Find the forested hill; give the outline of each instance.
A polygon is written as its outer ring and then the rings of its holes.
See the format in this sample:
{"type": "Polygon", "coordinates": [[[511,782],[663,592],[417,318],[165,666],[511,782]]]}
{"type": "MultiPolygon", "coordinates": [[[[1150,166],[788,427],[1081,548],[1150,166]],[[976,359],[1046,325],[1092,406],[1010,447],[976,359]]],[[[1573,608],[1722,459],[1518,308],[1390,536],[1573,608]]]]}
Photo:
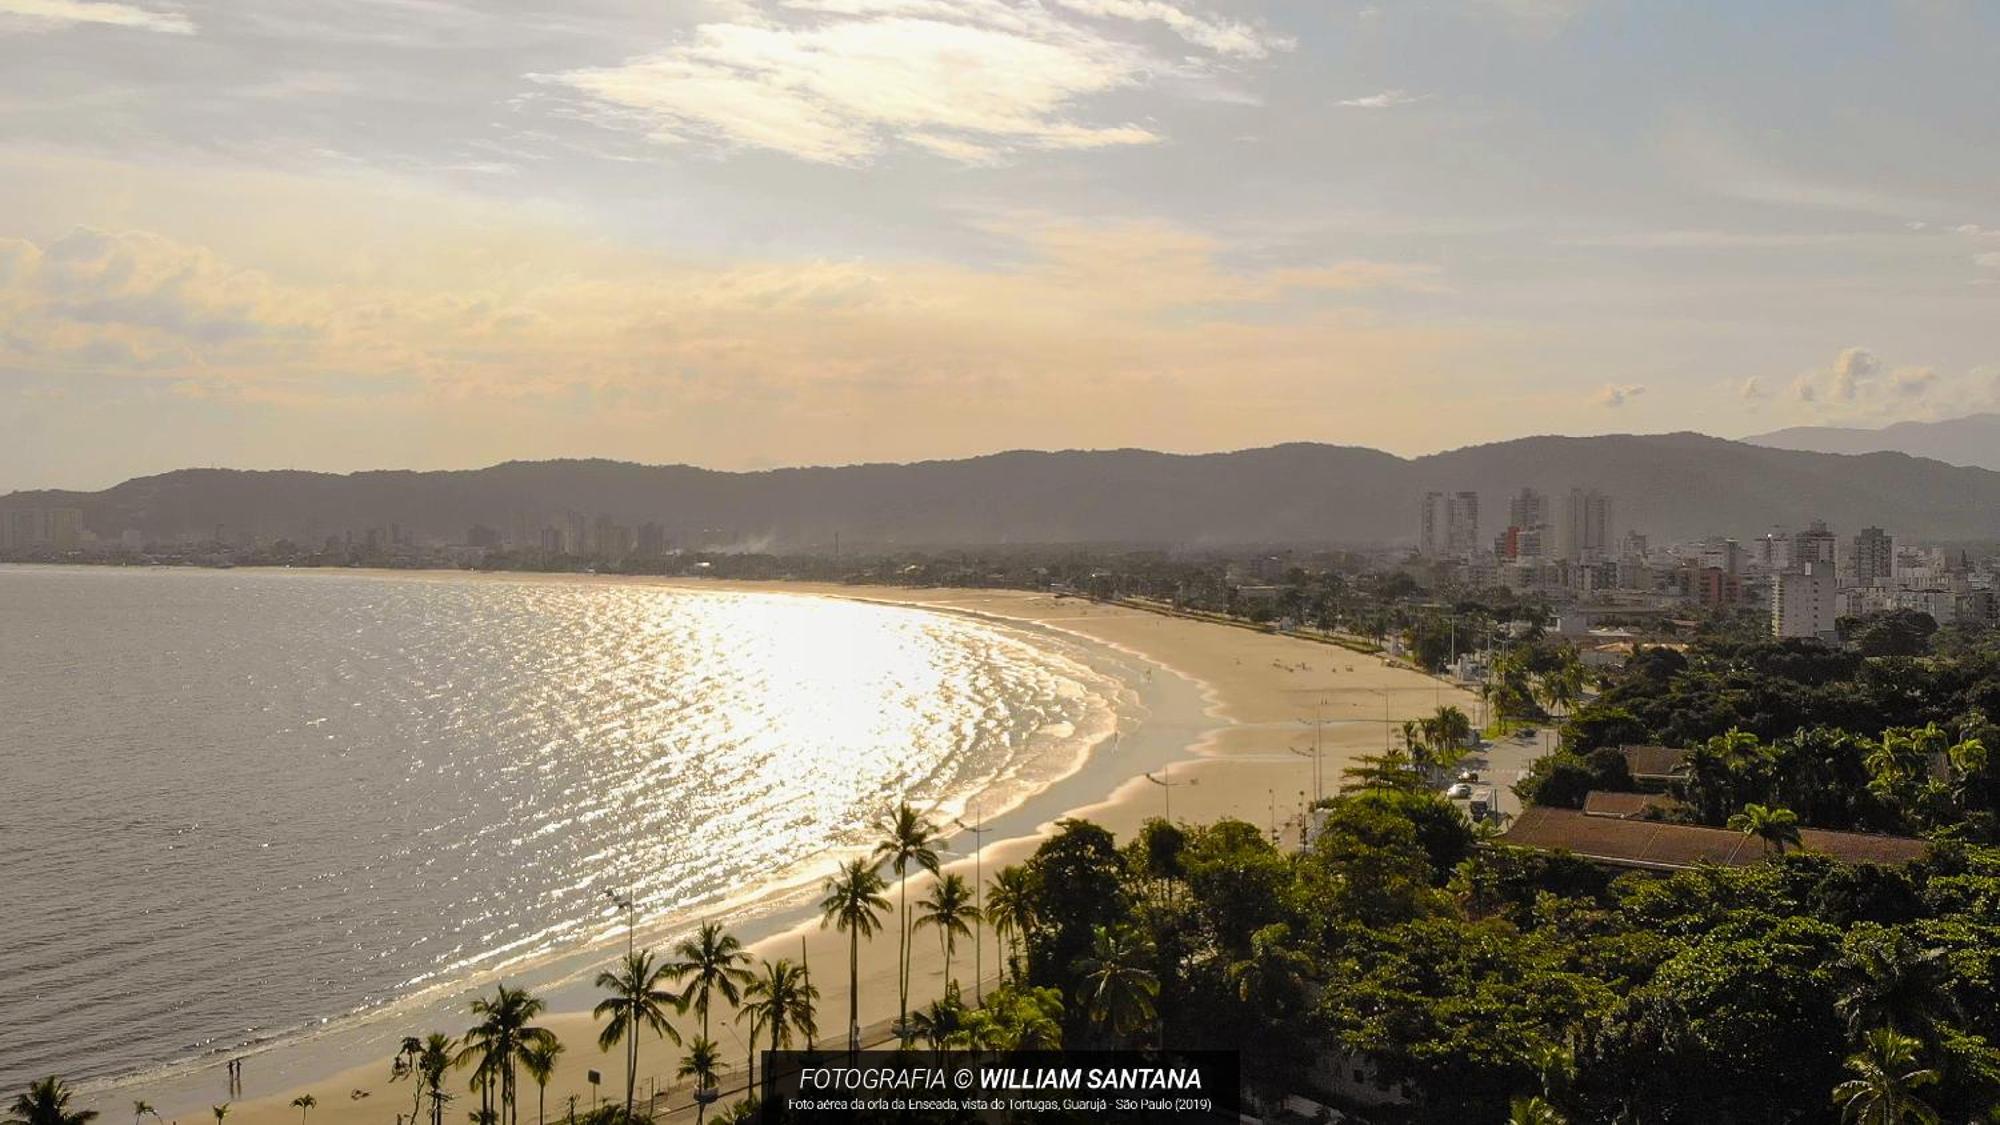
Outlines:
{"type": "Polygon", "coordinates": [[[680,543],[798,549],[831,544],[929,546],[1081,542],[1191,546],[1281,542],[1396,543],[1415,539],[1419,499],[1427,489],[1480,492],[1485,536],[1504,525],[1507,495],[1528,485],[1558,496],[1574,486],[1596,487],[1613,497],[1613,530],[1637,529],[1667,539],[1718,533],[1749,535],[1822,517],[1843,532],[1872,523],[1906,536],[1957,540],[2000,539],[2000,473],[1888,453],[1853,456],[1781,450],[1685,433],[1577,438],[1533,437],[1408,459],[1360,447],[1296,444],[1218,454],[1179,455],[1137,450],[1002,453],[963,460],[735,473],[595,460],[508,463],[467,471],[325,473],[192,469],[135,479],[100,492],[18,492],[0,498],[0,507],[79,507],[89,530],[110,537],[132,528],[152,538],[213,533],[302,539],[395,524],[424,537],[457,540],[475,523],[503,529],[576,515],[631,524],[658,522],[680,543]]]}

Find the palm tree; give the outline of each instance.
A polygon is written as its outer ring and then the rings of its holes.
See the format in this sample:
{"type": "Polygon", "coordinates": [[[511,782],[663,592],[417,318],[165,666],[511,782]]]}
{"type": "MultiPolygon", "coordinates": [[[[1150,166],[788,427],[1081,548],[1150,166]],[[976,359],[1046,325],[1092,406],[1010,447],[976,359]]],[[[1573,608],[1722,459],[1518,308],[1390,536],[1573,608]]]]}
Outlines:
{"type": "Polygon", "coordinates": [[[943,838],[935,826],[905,800],[877,825],[882,834],[872,856],[877,863],[887,862],[899,877],[899,1037],[907,1038],[910,960],[909,941],[913,928],[906,901],[911,863],[935,875],[939,869],[937,847],[943,838]]]}
{"type": "Polygon", "coordinates": [[[452,1098],[443,1088],[445,1075],[454,1064],[457,1047],[456,1041],[450,1036],[440,1033],[431,1033],[421,1044],[414,1065],[419,1087],[430,1100],[432,1125],[442,1125],[444,1106],[452,1098]]]}
{"type": "Polygon", "coordinates": [[[159,1116],[156,1109],[147,1100],[137,1099],[132,1102],[135,1121],[135,1125],[139,1125],[146,1115],[151,1115],[157,1120],[159,1116]]]}
{"type": "Polygon", "coordinates": [[[698,1107],[697,1125],[705,1119],[706,1106],[716,1098],[718,1051],[715,1043],[703,1035],[697,1038],[689,1047],[676,1072],[677,1077],[696,1079],[694,1097],[698,1107]]]}
{"type": "Polygon", "coordinates": [[[842,866],[824,885],[824,896],[820,904],[822,929],[829,924],[850,936],[850,1015],[848,1036],[850,1052],[859,1050],[858,1001],[858,943],[862,936],[872,937],[879,929],[880,912],[888,908],[883,879],[866,860],[855,859],[842,866]]]}
{"type": "Polygon", "coordinates": [[[682,1001],[663,987],[671,968],[656,961],[650,949],[628,953],[617,970],[600,972],[595,985],[611,993],[593,1008],[593,1018],[609,1018],[598,1039],[599,1049],[607,1052],[622,1040],[625,1044],[627,1070],[626,1121],[633,1119],[640,1035],[646,1029],[680,1044],[681,1038],[667,1020],[667,1010],[685,1011],[682,1001]]]}
{"type": "Polygon", "coordinates": [[[1239,999],[1257,1015],[1275,1024],[1300,1006],[1306,997],[1312,962],[1309,956],[1289,946],[1290,928],[1283,922],[1260,928],[1252,935],[1250,957],[1229,964],[1226,974],[1239,999]]]}
{"type": "Polygon", "coordinates": [[[1857,1076],[1835,1087],[1831,1100],[1842,1109],[1842,1122],[1858,1125],[1937,1125],[1940,1115],[1913,1092],[1940,1080],[1937,1070],[1917,1067],[1918,1040],[1883,1026],[1867,1033],[1862,1051],[1846,1060],[1846,1067],[1857,1076]]]}
{"type": "Polygon", "coordinates": [[[973,902],[972,891],[963,876],[954,873],[945,875],[934,883],[931,894],[919,902],[919,912],[915,923],[917,927],[929,926],[938,928],[944,960],[944,977],[948,990],[954,986],[950,973],[950,963],[958,938],[971,936],[971,926],[979,921],[979,913],[973,902]]]}
{"type": "Polygon", "coordinates": [[[998,872],[986,899],[987,920],[999,938],[1008,943],[1007,957],[1012,975],[1018,982],[1023,971],[1020,959],[1020,947],[1035,923],[1032,876],[1026,868],[1016,865],[1007,867],[998,872]]]}
{"type": "Polygon", "coordinates": [[[1567,1125],[1567,1119],[1553,1106],[1540,1096],[1516,1097],[1511,1101],[1508,1125],[1567,1125]]]}
{"type": "Polygon", "coordinates": [[[770,1050],[776,1052],[791,1045],[795,1031],[809,1044],[815,1032],[813,1013],[818,996],[801,967],[785,959],[762,962],[762,973],[745,986],[743,993],[745,1003],[738,1015],[739,1020],[748,1017],[753,1023],[749,1086],[755,1096],[755,1041],[758,1031],[768,1029],[770,1035],[770,1050]]]}
{"type": "Polygon", "coordinates": [[[1860,1040],[1867,1028],[1888,1027],[1923,1040],[1935,1041],[1935,1026],[1941,1017],[1959,1014],[1957,1000],[1950,989],[1944,948],[1920,949],[1903,930],[1890,930],[1854,941],[1840,968],[1848,983],[1836,1002],[1836,1011],[1845,1018],[1850,1036],[1860,1040]]]}
{"type": "Polygon", "coordinates": [[[222,1125],[229,1113],[231,1108],[230,1102],[211,1106],[212,1113],[215,1119],[216,1125],[222,1125]]]}
{"type": "Polygon", "coordinates": [[[317,1106],[316,1098],[310,1094],[305,1094],[291,1100],[291,1106],[300,1110],[301,1114],[301,1125],[305,1125],[308,1111],[317,1106]]]}
{"type": "Polygon", "coordinates": [[[673,950],[676,960],[667,966],[667,973],[674,981],[687,981],[679,995],[680,1009],[684,1012],[691,1005],[701,1018],[702,1038],[709,1038],[711,994],[718,991],[732,1007],[739,1003],[741,987],[753,977],[747,966],[751,959],[738,940],[716,923],[704,922],[695,936],[683,940],[673,950]]]}
{"type": "Polygon", "coordinates": [[[551,1079],[559,1057],[565,1049],[561,1043],[552,1040],[527,1049],[522,1058],[522,1065],[538,1088],[537,1125],[545,1125],[545,1107],[546,1087],[551,1079]]]}
{"type": "Polygon", "coordinates": [[[420,1109],[424,1091],[423,1083],[418,1080],[417,1061],[423,1049],[423,1040],[413,1035],[402,1038],[399,1050],[392,1063],[391,1082],[408,1078],[413,1080],[414,1091],[411,1121],[414,1122],[420,1109]]]}
{"type": "Polygon", "coordinates": [[[1095,929],[1092,952],[1077,962],[1083,985],[1082,997],[1094,1022],[1106,1030],[1114,1047],[1127,1034],[1140,1029],[1154,1020],[1159,984],[1155,974],[1141,966],[1150,951],[1142,942],[1123,931],[1100,926],[1095,929]]]}
{"type": "Polygon", "coordinates": [[[95,1110],[69,1108],[71,1092],[60,1078],[51,1076],[32,1082],[25,1093],[18,1095],[13,1103],[7,1125],[85,1125],[99,1115],[95,1110]]]}
{"type": "Polygon", "coordinates": [[[1787,846],[1796,847],[1801,846],[1798,816],[1789,809],[1752,803],[1744,806],[1743,810],[1727,819],[1727,827],[1748,836],[1755,836],[1764,841],[1766,849],[1782,856],[1787,846]]]}
{"type": "Polygon", "coordinates": [[[530,1022],[545,1011],[546,1003],[523,989],[512,988],[501,983],[492,997],[475,999],[469,1011],[481,1021],[465,1033],[458,1060],[460,1064],[477,1059],[476,1081],[484,1081],[483,1092],[489,1092],[496,1079],[500,1088],[500,1113],[507,1125],[514,1125],[518,1118],[516,1087],[517,1066],[526,1053],[544,1043],[556,1041],[554,1034],[530,1022]]]}

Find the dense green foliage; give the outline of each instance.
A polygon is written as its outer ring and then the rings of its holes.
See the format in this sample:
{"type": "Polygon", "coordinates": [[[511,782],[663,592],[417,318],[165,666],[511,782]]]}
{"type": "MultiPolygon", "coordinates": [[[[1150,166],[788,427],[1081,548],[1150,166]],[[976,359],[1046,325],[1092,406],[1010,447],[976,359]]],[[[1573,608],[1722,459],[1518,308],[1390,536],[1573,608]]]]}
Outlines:
{"type": "Polygon", "coordinates": [[[1604,750],[1630,742],[1690,748],[1685,778],[1673,786],[1692,821],[1719,826],[1753,803],[1791,811],[1808,827],[1956,837],[1983,843],[2000,843],[2000,757],[1987,748],[2000,748],[2000,653],[1990,648],[1929,657],[1870,656],[1809,641],[1709,642],[1682,652],[1643,649],[1607,680],[1599,697],[1580,707],[1565,725],[1564,752],[1542,760],[1519,787],[1523,797],[1539,803],[1576,807],[1588,789],[1630,789],[1604,750]]]}
{"type": "Polygon", "coordinates": [[[2000,852],[1949,844],[1905,869],[1845,865],[1796,851],[1751,868],[1616,876],[1576,859],[1501,846],[1479,848],[1457,809],[1422,790],[1377,785],[1329,801],[1324,829],[1305,853],[1286,854],[1242,821],[1195,827],[1154,821],[1120,849],[1099,826],[1069,821],[1026,865],[1027,986],[1062,995],[1067,1043],[1161,1040],[1183,1047],[1243,1047],[1247,1083],[1266,1092],[1328,1091],[1327,1072],[1360,1063],[1408,1103],[1367,1110],[1370,1121],[1505,1121],[1516,1102],[1569,1121],[1700,1122],[1835,1121],[1835,1097],[1913,1099],[1954,1121],[1985,1120],[2000,1098],[2000,1009],[2000,852]],[[1870,1061],[1884,1027],[1915,1041],[1904,1055],[1870,1061]]]}

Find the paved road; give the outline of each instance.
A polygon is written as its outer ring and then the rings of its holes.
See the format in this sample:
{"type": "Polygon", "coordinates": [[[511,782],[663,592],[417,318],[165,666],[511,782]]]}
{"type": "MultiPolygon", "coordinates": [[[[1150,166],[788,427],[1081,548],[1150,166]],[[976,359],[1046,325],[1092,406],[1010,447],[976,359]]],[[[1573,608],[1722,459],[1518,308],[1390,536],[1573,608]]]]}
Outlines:
{"type": "MultiPolygon", "coordinates": [[[[1537,759],[1555,749],[1555,731],[1550,727],[1541,727],[1533,738],[1508,737],[1493,742],[1463,759],[1459,768],[1476,771],[1481,779],[1474,785],[1475,791],[1490,788],[1499,810],[1510,818],[1518,816],[1522,805],[1511,788],[1537,759]]],[[[1469,799],[1458,799],[1454,802],[1464,809],[1470,804],[1469,799]]]]}

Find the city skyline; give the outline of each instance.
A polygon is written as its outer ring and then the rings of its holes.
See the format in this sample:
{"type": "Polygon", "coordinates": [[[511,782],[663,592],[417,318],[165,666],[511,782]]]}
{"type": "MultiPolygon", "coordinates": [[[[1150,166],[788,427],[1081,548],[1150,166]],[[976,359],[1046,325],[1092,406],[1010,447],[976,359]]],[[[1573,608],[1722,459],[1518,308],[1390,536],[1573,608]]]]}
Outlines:
{"type": "Polygon", "coordinates": [[[563,7],[374,1],[252,6],[219,0],[0,1],[0,483],[88,488],[192,463],[346,471],[584,455],[738,468],[954,457],[1011,447],[1219,450],[1312,439],[1414,454],[1529,433],[1722,431],[1944,417],[1992,406],[2000,253],[1992,9],[1968,4],[1636,8],[1584,0],[1302,5],[1184,0],[704,0],[661,13],[607,0],[563,7]]]}

